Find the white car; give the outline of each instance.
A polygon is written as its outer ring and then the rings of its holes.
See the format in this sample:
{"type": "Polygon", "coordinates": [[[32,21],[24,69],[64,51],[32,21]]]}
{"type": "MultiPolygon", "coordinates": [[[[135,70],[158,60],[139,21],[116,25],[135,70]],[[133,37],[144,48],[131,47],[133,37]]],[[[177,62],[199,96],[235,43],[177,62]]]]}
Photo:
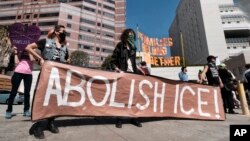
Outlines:
{"type": "MultiPolygon", "coordinates": [[[[10,95],[10,91],[8,90],[0,90],[0,103],[3,103],[8,104],[9,97],[10,95]]],[[[24,94],[20,92],[18,92],[14,100],[13,104],[23,104],[24,100],[24,94]]]]}

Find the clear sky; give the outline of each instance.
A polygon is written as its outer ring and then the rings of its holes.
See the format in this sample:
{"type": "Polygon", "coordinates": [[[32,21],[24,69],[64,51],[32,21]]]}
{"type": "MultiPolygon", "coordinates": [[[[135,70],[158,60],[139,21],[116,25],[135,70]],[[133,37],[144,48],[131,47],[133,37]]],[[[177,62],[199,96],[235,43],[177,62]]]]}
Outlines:
{"type": "Polygon", "coordinates": [[[132,28],[136,31],[136,25],[138,24],[141,31],[146,34],[150,37],[157,37],[159,38],[168,36],[168,30],[172,22],[175,15],[175,11],[177,6],[178,6],[179,0],[126,0],[127,4],[126,11],[127,9],[126,18],[126,24],[127,28],[132,28]]]}

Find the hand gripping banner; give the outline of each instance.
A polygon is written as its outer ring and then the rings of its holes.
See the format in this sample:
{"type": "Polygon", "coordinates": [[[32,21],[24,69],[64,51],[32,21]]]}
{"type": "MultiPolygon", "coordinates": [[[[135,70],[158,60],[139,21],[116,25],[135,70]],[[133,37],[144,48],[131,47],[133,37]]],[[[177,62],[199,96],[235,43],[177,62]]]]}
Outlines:
{"type": "Polygon", "coordinates": [[[32,121],[42,120],[50,117],[71,116],[113,116],[136,117],[163,117],[184,118],[193,119],[216,120],[225,120],[225,115],[222,102],[220,90],[218,87],[214,87],[192,83],[187,83],[151,76],[145,76],[126,73],[118,73],[84,68],[48,61],[43,66],[41,72],[40,77],[33,101],[32,114],[32,121]]]}

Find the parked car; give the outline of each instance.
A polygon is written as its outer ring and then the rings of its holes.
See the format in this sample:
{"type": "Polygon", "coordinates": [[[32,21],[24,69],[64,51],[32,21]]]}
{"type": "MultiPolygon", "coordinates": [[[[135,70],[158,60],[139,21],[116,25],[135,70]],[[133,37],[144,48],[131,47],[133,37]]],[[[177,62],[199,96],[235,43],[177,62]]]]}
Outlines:
{"type": "MultiPolygon", "coordinates": [[[[7,104],[9,100],[10,92],[9,90],[0,90],[0,103],[4,103],[7,104]]],[[[18,92],[14,100],[13,104],[23,104],[24,100],[24,94],[22,92],[18,92]]]]}

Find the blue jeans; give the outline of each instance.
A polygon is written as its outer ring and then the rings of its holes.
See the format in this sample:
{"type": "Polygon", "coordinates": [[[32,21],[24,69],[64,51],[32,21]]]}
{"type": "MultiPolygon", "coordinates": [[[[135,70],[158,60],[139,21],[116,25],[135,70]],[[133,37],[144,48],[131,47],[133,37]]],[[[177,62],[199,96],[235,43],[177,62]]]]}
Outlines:
{"type": "Polygon", "coordinates": [[[12,112],[12,107],[14,106],[12,106],[17,93],[17,91],[22,80],[24,81],[24,111],[28,111],[30,108],[30,92],[32,81],[32,74],[24,74],[15,72],[12,77],[11,81],[12,85],[12,87],[9,98],[8,102],[8,106],[6,112],[12,112]]]}

